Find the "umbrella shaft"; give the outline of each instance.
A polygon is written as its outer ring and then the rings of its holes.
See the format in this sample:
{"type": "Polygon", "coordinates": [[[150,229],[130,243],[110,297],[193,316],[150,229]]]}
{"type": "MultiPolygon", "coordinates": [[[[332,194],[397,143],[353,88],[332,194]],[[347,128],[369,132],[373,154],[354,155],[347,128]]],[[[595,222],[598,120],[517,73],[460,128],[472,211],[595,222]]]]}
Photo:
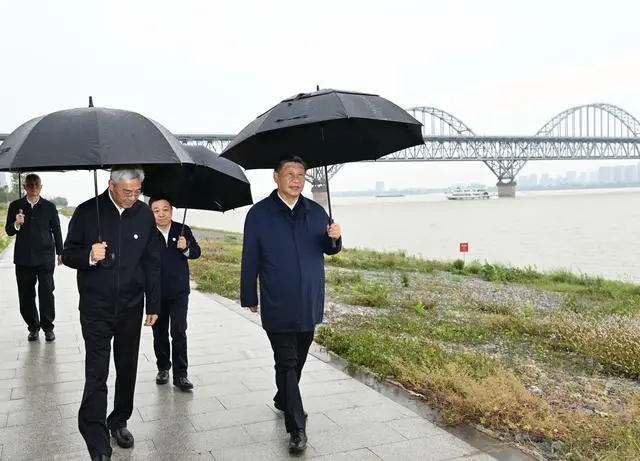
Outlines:
{"type": "Polygon", "coordinates": [[[331,200],[330,195],[329,182],[328,169],[326,165],[324,167],[325,183],[327,198],[327,203],[330,220],[333,223],[332,216],[331,200]]]}
{"type": "Polygon", "coordinates": [[[100,215],[99,202],[98,198],[99,196],[98,191],[97,174],[97,170],[94,170],[94,189],[96,206],[97,218],[97,222],[98,232],[97,239],[98,237],[97,243],[101,243],[102,241],[101,226],[100,219],[100,215]]]}

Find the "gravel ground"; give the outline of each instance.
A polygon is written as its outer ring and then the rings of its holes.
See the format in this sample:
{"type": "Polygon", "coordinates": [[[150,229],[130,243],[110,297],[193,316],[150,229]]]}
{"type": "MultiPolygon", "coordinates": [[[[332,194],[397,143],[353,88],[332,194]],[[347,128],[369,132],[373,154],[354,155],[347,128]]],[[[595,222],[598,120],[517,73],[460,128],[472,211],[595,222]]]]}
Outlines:
{"type": "MultiPolygon", "coordinates": [[[[500,284],[469,276],[462,276],[444,272],[438,272],[431,274],[411,275],[408,291],[414,290],[421,294],[421,299],[427,300],[440,308],[452,308],[463,303],[481,303],[501,306],[506,310],[520,309],[528,307],[538,310],[544,310],[548,311],[558,309],[563,305],[564,295],[511,284],[500,284]]],[[[386,312],[386,309],[348,305],[335,301],[329,294],[325,309],[325,323],[330,323],[345,314],[377,315],[386,312]]],[[[394,286],[400,287],[399,275],[391,276],[385,273],[369,271],[361,272],[365,280],[376,281],[387,284],[392,282],[394,286]]],[[[326,272],[333,271],[356,272],[345,269],[334,269],[329,267],[326,272]]]]}

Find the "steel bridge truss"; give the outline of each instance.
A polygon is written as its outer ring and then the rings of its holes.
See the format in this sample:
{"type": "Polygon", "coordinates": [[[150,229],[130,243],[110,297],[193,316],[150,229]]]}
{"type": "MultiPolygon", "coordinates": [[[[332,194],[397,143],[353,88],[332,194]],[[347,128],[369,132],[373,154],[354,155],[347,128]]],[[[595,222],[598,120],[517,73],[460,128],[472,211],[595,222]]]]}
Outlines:
{"type": "MultiPolygon", "coordinates": [[[[376,161],[380,162],[441,161],[483,161],[497,177],[499,183],[511,183],[528,160],[640,159],[640,123],[633,115],[612,104],[597,103],[572,107],[557,114],[532,136],[479,136],[466,124],[448,112],[432,107],[416,107],[406,110],[423,124],[424,144],[396,152],[376,161]]],[[[178,139],[185,144],[202,145],[220,154],[236,135],[224,134],[178,134],[178,139]]],[[[323,169],[318,168],[307,171],[307,180],[320,191],[326,180],[323,169]]],[[[329,179],[333,177],[343,165],[334,165],[328,168],[329,179]]],[[[0,134],[0,142],[7,136],[0,134]]]]}
{"type": "Polygon", "coordinates": [[[628,138],[590,138],[543,136],[527,137],[457,136],[434,136],[425,138],[425,144],[409,149],[396,152],[377,161],[381,162],[408,161],[483,161],[492,171],[501,182],[512,181],[527,161],[536,160],[581,160],[596,159],[600,160],[621,159],[640,159],[640,137],[628,138]]]}

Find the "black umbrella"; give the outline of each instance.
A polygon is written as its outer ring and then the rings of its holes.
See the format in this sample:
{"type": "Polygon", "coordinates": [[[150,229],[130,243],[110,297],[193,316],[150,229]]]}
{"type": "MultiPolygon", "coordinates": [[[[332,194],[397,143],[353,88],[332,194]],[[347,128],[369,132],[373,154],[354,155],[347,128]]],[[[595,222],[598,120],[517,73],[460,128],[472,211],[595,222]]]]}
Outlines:
{"type": "Polygon", "coordinates": [[[145,167],[145,179],[143,185],[143,191],[146,196],[151,196],[159,194],[167,194],[176,208],[184,208],[183,227],[187,208],[216,211],[222,212],[247,205],[253,204],[250,184],[242,169],[235,163],[202,146],[194,146],[187,145],[183,146],[195,163],[182,165],[149,165],[145,167]]]}
{"type": "Polygon", "coordinates": [[[378,159],[394,152],[423,143],[422,124],[403,109],[390,101],[374,94],[327,89],[320,91],[318,86],[314,93],[302,93],[284,100],[254,120],[242,130],[225,149],[221,155],[248,169],[274,168],[283,157],[295,155],[301,157],[310,168],[324,167],[329,215],[332,216],[327,165],[378,159]]]}
{"type": "Polygon", "coordinates": [[[29,120],[10,133],[0,146],[0,171],[63,171],[105,169],[115,165],[160,164],[190,162],[190,158],[183,146],[172,133],[158,123],[137,113],[124,110],[98,107],[94,107],[90,97],[89,107],[61,110],[29,120]]]}
{"type": "MultiPolygon", "coordinates": [[[[194,163],[190,156],[176,137],[160,124],[137,113],[124,110],[98,107],[93,107],[93,102],[90,96],[89,107],[63,110],[29,120],[10,133],[0,146],[0,171],[21,172],[87,170],[94,170],[94,192],[98,197],[97,170],[109,168],[116,165],[149,165],[194,163]]],[[[97,208],[98,230],[98,242],[102,241],[99,212],[97,208]]]]}

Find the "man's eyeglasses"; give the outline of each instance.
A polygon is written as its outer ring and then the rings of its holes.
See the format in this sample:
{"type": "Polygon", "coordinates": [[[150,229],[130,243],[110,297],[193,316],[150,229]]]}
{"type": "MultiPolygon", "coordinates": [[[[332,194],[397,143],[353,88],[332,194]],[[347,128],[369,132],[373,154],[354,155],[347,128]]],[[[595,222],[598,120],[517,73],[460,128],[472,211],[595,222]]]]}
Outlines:
{"type": "Polygon", "coordinates": [[[133,190],[123,189],[121,191],[122,195],[129,198],[134,197],[139,197],[142,193],[143,192],[142,189],[133,190]]]}

